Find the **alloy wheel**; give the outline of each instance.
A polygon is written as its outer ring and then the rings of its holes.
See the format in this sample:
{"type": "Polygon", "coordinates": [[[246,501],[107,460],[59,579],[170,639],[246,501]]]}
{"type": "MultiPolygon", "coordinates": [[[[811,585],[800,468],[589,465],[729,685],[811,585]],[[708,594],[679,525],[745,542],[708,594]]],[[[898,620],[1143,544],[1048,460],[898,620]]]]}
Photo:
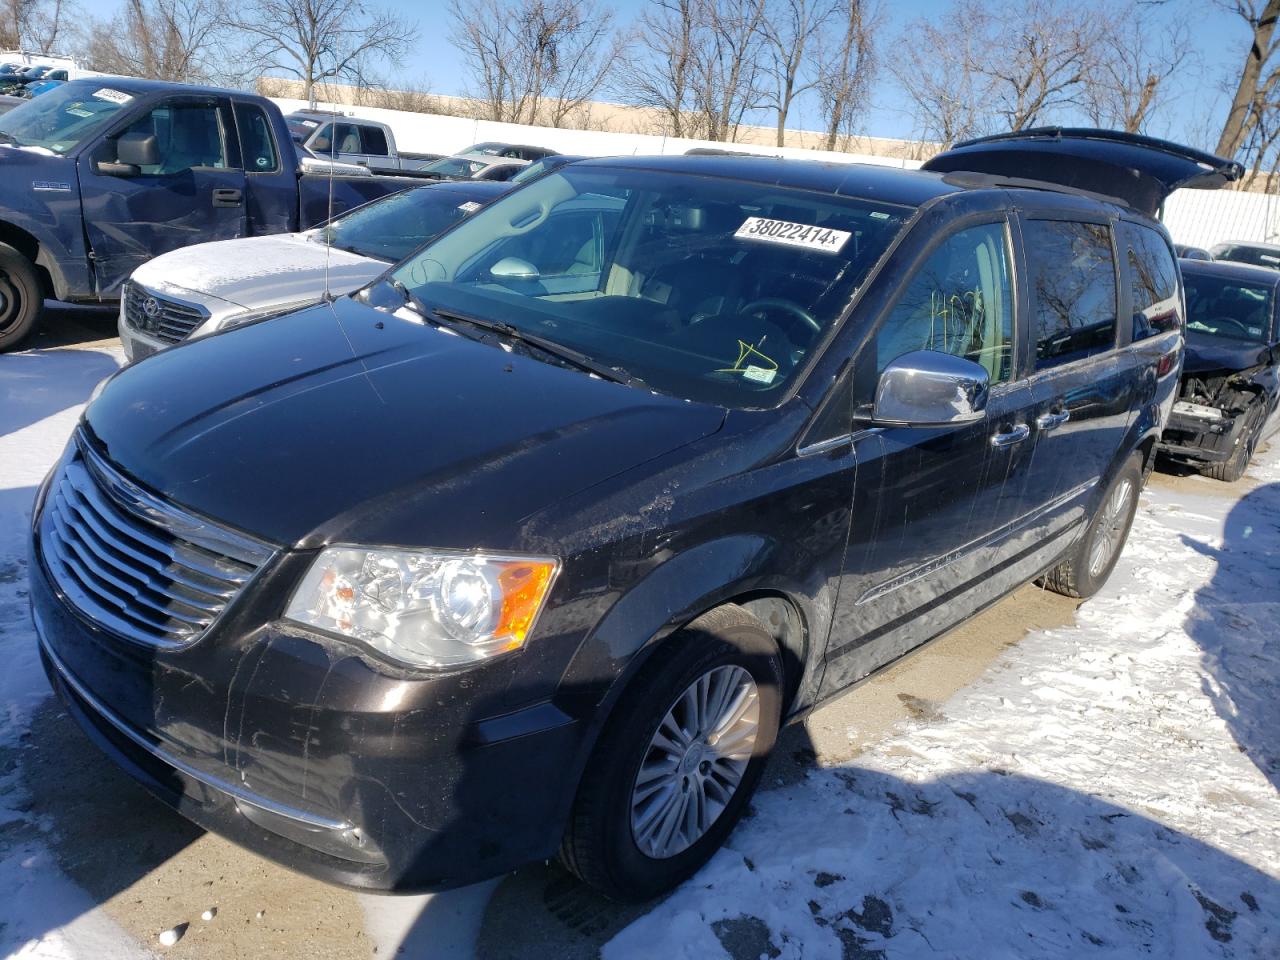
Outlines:
{"type": "Polygon", "coordinates": [[[1127,477],[1122,479],[1111,493],[1103,507],[1090,549],[1088,567],[1090,576],[1096,578],[1105,570],[1121,546],[1127,524],[1130,505],[1134,492],[1134,484],[1127,477]]]}
{"type": "Polygon", "coordinates": [[[737,665],[725,665],[701,674],[671,705],[650,741],[633,786],[631,800],[631,829],[636,846],[651,859],[666,859],[680,854],[704,836],[725,809],[738,788],[752,756],[759,729],[760,713],[759,690],[749,671],[737,665]]]}

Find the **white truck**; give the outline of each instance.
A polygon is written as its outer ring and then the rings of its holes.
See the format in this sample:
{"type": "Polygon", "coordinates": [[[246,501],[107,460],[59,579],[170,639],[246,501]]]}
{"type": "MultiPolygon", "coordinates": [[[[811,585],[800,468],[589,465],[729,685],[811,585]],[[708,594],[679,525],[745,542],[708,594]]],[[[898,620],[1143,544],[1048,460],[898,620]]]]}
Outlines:
{"type": "Polygon", "coordinates": [[[442,157],[438,154],[422,154],[399,151],[392,130],[385,123],[319,110],[301,110],[286,115],[285,121],[295,142],[314,156],[367,167],[374,172],[417,172],[442,157]]]}

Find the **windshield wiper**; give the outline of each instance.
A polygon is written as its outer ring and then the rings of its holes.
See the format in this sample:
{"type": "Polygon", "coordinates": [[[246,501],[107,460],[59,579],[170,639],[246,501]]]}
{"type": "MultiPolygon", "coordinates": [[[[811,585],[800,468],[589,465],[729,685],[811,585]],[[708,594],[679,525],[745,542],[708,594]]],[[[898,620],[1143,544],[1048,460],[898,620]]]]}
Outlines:
{"type": "Polygon", "coordinates": [[[14,144],[18,143],[17,139],[7,132],[0,131],[0,142],[14,144]]]}
{"type": "Polygon", "coordinates": [[[574,349],[554,341],[520,329],[508,323],[455,313],[437,308],[431,308],[434,315],[447,322],[465,324],[496,333],[508,339],[520,342],[602,379],[621,384],[648,389],[644,381],[619,367],[608,365],[574,349]]]}

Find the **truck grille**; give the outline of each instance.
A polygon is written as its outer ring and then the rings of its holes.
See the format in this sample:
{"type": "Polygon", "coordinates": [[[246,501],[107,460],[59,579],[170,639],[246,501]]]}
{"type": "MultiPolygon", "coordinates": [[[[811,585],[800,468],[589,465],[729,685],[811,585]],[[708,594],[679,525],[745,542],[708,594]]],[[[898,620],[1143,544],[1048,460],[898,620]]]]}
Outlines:
{"type": "Polygon", "coordinates": [[[77,435],[74,452],[66,458],[51,484],[40,520],[40,553],[56,585],[75,608],[95,623],[136,642],[162,647],[184,646],[201,637],[272,553],[270,546],[207,522],[157,499],[118,473],[91,450],[82,435],[77,435]]]}
{"type": "Polygon", "coordinates": [[[209,314],[202,308],[159,296],[132,282],[127,282],[124,291],[124,310],[126,323],[133,328],[169,343],[180,343],[196,328],[209,318],[209,314]]]}

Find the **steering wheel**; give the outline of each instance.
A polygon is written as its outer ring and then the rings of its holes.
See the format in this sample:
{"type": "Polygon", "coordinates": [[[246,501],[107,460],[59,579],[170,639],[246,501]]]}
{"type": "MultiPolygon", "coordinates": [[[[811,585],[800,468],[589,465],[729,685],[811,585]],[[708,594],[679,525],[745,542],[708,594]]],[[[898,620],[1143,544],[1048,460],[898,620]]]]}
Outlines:
{"type": "Polygon", "coordinates": [[[739,314],[750,314],[760,310],[780,311],[801,322],[813,331],[820,333],[822,328],[810,312],[795,302],[781,298],[759,298],[748,303],[740,309],[739,314]]]}
{"type": "Polygon", "coordinates": [[[1249,330],[1246,324],[1232,317],[1224,316],[1216,316],[1207,321],[1207,325],[1212,326],[1216,328],[1224,323],[1232,325],[1239,329],[1241,333],[1245,338],[1249,338],[1249,330]]]}

